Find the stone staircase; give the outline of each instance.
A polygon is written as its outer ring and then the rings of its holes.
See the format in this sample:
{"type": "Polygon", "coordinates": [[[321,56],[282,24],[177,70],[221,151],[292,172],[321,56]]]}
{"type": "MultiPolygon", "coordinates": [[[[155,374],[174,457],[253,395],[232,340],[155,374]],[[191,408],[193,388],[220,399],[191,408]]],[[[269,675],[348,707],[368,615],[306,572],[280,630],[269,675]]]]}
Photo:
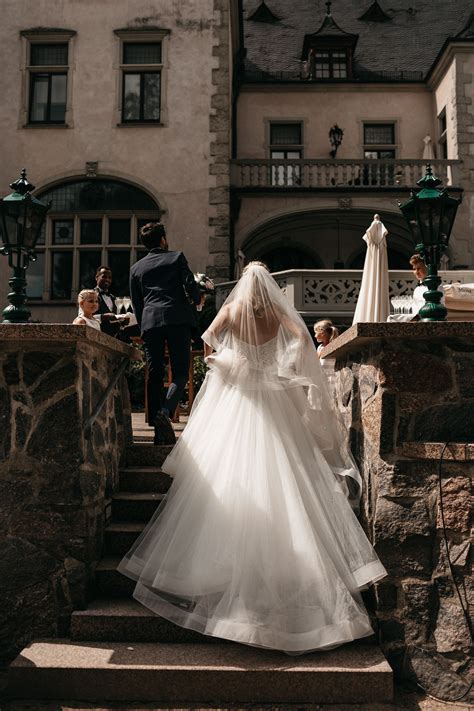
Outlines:
{"type": "MultiPolygon", "coordinates": [[[[393,691],[392,671],[374,641],[361,641],[332,651],[292,658],[281,653],[255,649],[205,636],[178,627],[147,610],[132,598],[134,582],[116,572],[117,565],[153,514],[173,480],[159,468],[171,448],[152,446],[148,432],[140,429],[127,453],[127,466],[120,473],[120,490],[111,500],[111,519],[105,530],[104,554],[96,569],[96,596],[85,610],[74,611],[71,619],[70,640],[36,640],[25,648],[10,667],[7,694],[10,698],[91,701],[152,701],[171,706],[198,703],[207,706],[230,704],[371,703],[391,701],[393,691]]],[[[179,431],[184,427],[182,422],[175,428],[179,431]]]]}

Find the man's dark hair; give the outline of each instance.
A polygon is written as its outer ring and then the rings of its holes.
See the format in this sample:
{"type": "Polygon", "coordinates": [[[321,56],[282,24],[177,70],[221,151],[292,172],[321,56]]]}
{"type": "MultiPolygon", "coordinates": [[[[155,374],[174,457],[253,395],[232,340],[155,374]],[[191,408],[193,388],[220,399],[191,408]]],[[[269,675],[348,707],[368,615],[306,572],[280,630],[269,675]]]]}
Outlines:
{"type": "Polygon", "coordinates": [[[97,277],[102,270],[106,271],[110,273],[112,273],[112,271],[110,267],[105,265],[102,265],[97,268],[95,275],[97,277]]]}
{"type": "Polygon", "coordinates": [[[160,247],[162,238],[166,236],[166,231],[164,225],[159,222],[149,222],[140,229],[140,238],[145,248],[149,250],[160,247]]]}

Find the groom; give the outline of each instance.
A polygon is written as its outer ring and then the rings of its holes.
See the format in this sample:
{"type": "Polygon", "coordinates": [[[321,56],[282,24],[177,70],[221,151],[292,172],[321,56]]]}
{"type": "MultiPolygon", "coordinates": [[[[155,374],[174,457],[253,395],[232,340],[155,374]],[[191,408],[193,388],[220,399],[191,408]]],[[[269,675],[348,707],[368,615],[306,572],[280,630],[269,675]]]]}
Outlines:
{"type": "Polygon", "coordinates": [[[191,343],[191,329],[195,322],[195,308],[188,302],[191,298],[197,306],[201,301],[201,295],[185,257],[181,251],[169,251],[165,229],[162,223],[147,223],[140,231],[140,239],[149,253],[132,266],[130,273],[130,292],[134,312],[141,330],[148,367],[148,394],[149,422],[155,426],[154,444],[174,444],[175,437],[170,420],[183,394],[188,377],[191,343]],[[164,360],[165,345],[168,346],[172,375],[172,382],[164,399],[163,394],[164,360]]]}

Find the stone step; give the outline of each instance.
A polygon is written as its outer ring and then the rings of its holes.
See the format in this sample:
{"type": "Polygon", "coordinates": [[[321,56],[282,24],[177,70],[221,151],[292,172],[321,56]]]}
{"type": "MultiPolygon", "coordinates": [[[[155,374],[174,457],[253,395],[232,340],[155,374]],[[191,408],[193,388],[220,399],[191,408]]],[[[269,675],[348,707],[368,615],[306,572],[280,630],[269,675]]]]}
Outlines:
{"type": "Polygon", "coordinates": [[[174,445],[165,445],[155,446],[150,442],[138,442],[128,446],[126,452],[126,467],[132,467],[151,466],[160,467],[165,459],[171,451],[174,445]]]}
{"type": "Polygon", "coordinates": [[[294,657],[235,644],[144,644],[87,642],[82,644],[65,640],[34,641],[24,649],[9,668],[7,698],[55,700],[70,699],[77,701],[130,701],[153,702],[175,708],[186,708],[197,703],[209,706],[248,704],[254,705],[312,704],[370,703],[372,709],[379,703],[390,702],[393,697],[392,671],[377,645],[352,643],[335,650],[294,657]]]}
{"type": "Polygon", "coordinates": [[[163,498],[163,494],[152,492],[136,492],[120,491],[112,497],[112,517],[114,521],[119,521],[140,522],[138,521],[148,522],[155,512],[163,498]]]}
{"type": "Polygon", "coordinates": [[[104,551],[105,555],[112,555],[121,557],[126,554],[144,528],[144,522],[115,521],[106,527],[104,533],[104,551]]]}
{"type": "Polygon", "coordinates": [[[105,598],[96,598],[86,610],[74,611],[71,617],[71,638],[75,641],[89,640],[94,641],[128,642],[129,643],[142,642],[179,643],[187,641],[197,641],[206,643],[214,640],[196,632],[179,627],[152,612],[133,599],[105,598]]]}
{"type": "Polygon", "coordinates": [[[149,492],[166,493],[173,481],[172,477],[167,474],[157,467],[147,467],[131,467],[120,470],[120,489],[133,492],[149,492]]]}
{"type": "Polygon", "coordinates": [[[117,571],[117,567],[121,560],[121,556],[105,556],[99,562],[95,571],[95,586],[97,593],[100,597],[126,598],[131,599],[136,582],[117,571]]]}

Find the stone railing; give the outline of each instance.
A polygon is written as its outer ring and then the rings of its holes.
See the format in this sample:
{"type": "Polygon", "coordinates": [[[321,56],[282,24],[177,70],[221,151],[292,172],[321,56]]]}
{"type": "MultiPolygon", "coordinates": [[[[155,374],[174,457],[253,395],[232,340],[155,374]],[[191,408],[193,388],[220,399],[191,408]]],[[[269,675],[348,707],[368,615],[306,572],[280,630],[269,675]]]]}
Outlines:
{"type": "Polygon", "coordinates": [[[104,400],[107,387],[124,362],[140,355],[129,346],[85,326],[53,324],[0,325],[0,547],[0,597],[3,603],[2,630],[0,637],[0,660],[8,659],[34,637],[66,635],[72,610],[84,607],[95,564],[101,555],[103,533],[109,499],[117,487],[120,461],[132,436],[130,407],[126,380],[122,375],[104,400]],[[104,401],[90,431],[86,434],[84,427],[100,400],[104,401]]]}
{"type": "Polygon", "coordinates": [[[474,703],[474,692],[467,668],[471,642],[468,624],[455,585],[467,610],[474,581],[470,561],[474,464],[474,432],[472,415],[474,407],[474,323],[419,323],[361,323],[351,327],[324,349],[323,357],[336,359],[335,397],[350,434],[353,453],[360,468],[364,484],[361,521],[389,575],[376,584],[372,604],[382,648],[396,672],[413,675],[432,696],[454,701],[462,699],[469,709],[474,703]]]}
{"type": "MultiPolygon", "coordinates": [[[[351,318],[354,313],[361,286],[362,270],[289,270],[273,273],[274,277],[290,302],[303,316],[314,317],[333,317],[337,316],[351,318]]],[[[404,270],[389,270],[389,283],[390,297],[406,295],[411,295],[416,284],[412,272],[404,270]]],[[[474,282],[474,271],[441,271],[440,275],[444,283],[469,283],[474,282]]],[[[226,282],[218,285],[216,303],[219,309],[236,282],[226,282]]]]}
{"type": "MultiPolygon", "coordinates": [[[[387,189],[406,189],[414,186],[419,179],[423,176],[427,160],[385,159],[326,159],[282,160],[260,159],[238,159],[231,161],[231,184],[232,188],[251,189],[315,189],[352,189],[356,190],[387,189]]],[[[445,185],[460,186],[459,166],[462,161],[450,160],[431,160],[431,164],[435,174],[445,185]]]]}

